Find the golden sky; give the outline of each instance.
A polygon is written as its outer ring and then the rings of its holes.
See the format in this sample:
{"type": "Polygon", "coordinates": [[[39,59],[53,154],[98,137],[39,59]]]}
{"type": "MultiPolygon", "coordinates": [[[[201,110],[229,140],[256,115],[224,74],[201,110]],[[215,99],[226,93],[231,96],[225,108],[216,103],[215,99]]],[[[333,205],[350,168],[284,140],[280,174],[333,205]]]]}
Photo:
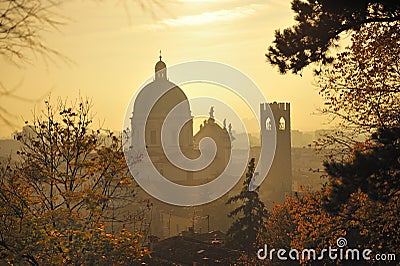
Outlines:
{"type": "MultiPolygon", "coordinates": [[[[110,129],[120,130],[126,109],[130,99],[139,87],[154,71],[154,65],[158,59],[160,49],[167,66],[187,61],[198,60],[211,60],[231,65],[249,76],[262,90],[268,101],[291,101],[292,129],[307,131],[326,127],[327,118],[312,114],[323,104],[313,83],[311,71],[305,71],[302,76],[289,74],[281,76],[277,70],[266,62],[264,54],[268,46],[272,42],[275,29],[288,27],[294,23],[289,1],[275,0],[233,1],[223,0],[181,0],[159,1],[161,5],[149,4],[148,0],[143,1],[146,8],[142,9],[135,0],[105,1],[71,0],[66,2],[58,11],[68,19],[66,25],[60,27],[60,31],[46,33],[45,37],[49,46],[57,50],[72,60],[73,64],[66,64],[60,59],[55,58],[55,62],[44,62],[40,57],[36,58],[32,55],[30,64],[16,66],[4,58],[0,58],[0,82],[9,89],[16,88],[15,94],[30,99],[38,99],[51,93],[53,100],[59,97],[73,99],[79,96],[87,96],[93,99],[96,126],[101,124],[110,129]]],[[[31,120],[33,109],[40,110],[42,104],[3,97],[0,104],[15,115],[15,124],[23,126],[23,120],[31,120]]],[[[7,137],[16,129],[0,124],[0,137],[7,137]]]]}

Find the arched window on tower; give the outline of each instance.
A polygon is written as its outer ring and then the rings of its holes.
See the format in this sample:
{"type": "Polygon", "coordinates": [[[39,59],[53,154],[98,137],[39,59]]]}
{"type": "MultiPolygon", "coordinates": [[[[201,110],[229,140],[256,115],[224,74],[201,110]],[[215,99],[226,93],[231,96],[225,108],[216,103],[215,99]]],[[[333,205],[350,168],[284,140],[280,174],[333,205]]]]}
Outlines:
{"type": "Polygon", "coordinates": [[[271,120],[269,116],[266,120],[266,129],[267,131],[271,131],[272,129],[271,120]]]}
{"type": "Polygon", "coordinates": [[[281,131],[285,130],[286,126],[285,123],[286,123],[284,118],[282,116],[279,120],[279,130],[283,130],[281,131]]]}

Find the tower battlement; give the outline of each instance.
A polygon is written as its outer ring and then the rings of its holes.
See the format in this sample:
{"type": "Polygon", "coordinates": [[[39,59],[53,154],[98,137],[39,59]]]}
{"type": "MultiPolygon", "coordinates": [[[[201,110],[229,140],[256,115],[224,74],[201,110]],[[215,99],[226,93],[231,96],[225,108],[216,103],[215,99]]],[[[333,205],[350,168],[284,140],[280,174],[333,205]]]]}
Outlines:
{"type": "Polygon", "coordinates": [[[271,111],[285,111],[290,112],[290,103],[288,102],[284,102],[276,103],[278,102],[274,102],[272,103],[260,103],[260,110],[261,112],[265,112],[267,110],[267,106],[269,105],[271,109],[271,111]]]}
{"type": "MultiPolygon", "coordinates": [[[[276,102],[272,102],[274,103],[269,103],[269,105],[272,111],[290,111],[290,103],[288,102],[282,102],[278,103],[276,102]]],[[[266,108],[266,104],[268,103],[263,103],[264,107],[263,105],[264,111],[266,108]]]]}

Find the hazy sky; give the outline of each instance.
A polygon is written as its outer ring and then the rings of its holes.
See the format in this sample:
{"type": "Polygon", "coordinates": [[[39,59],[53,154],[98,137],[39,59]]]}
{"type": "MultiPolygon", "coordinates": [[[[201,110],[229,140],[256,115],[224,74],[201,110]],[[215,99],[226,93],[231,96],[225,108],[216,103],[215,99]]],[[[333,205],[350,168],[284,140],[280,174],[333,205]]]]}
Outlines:
{"type": "MultiPolygon", "coordinates": [[[[275,29],[288,27],[293,24],[293,13],[290,8],[290,1],[274,0],[255,1],[193,0],[158,1],[164,6],[150,5],[147,0],[142,2],[148,7],[144,10],[133,0],[112,1],[70,0],[58,9],[68,20],[66,25],[61,27],[59,32],[50,32],[46,34],[46,43],[72,60],[74,64],[66,64],[60,59],[46,64],[41,58],[32,57],[32,63],[17,67],[4,58],[0,58],[0,82],[9,89],[16,88],[15,94],[32,99],[37,99],[50,93],[53,99],[60,97],[67,97],[72,100],[80,96],[87,96],[93,99],[96,125],[104,122],[104,127],[120,130],[127,105],[139,86],[154,72],[154,65],[158,59],[160,48],[167,66],[191,60],[213,60],[230,65],[242,71],[255,81],[263,91],[268,101],[289,101],[292,105],[292,128],[306,131],[324,127],[326,118],[312,114],[323,104],[313,83],[312,71],[305,71],[302,77],[290,74],[281,75],[265,61],[265,53],[268,46],[272,42],[275,29]]],[[[1,105],[16,115],[15,123],[22,126],[24,120],[30,120],[34,109],[39,110],[42,104],[1,97],[1,105]]],[[[0,137],[8,137],[14,129],[1,124],[0,137]]],[[[214,113],[218,118],[218,109],[214,113]]]]}

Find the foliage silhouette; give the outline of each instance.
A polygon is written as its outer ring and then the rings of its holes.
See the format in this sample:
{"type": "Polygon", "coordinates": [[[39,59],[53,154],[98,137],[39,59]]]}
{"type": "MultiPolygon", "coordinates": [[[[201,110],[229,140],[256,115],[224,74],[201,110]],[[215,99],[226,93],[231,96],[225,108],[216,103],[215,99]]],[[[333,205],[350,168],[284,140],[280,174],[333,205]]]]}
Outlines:
{"type": "Polygon", "coordinates": [[[142,243],[147,233],[146,215],[151,206],[135,197],[136,189],[125,162],[120,138],[110,132],[106,134],[101,130],[95,130],[91,128],[90,102],[83,100],[70,105],[60,100],[55,107],[46,100],[46,109],[29,124],[16,137],[22,146],[18,152],[18,160],[14,166],[10,163],[3,165],[0,186],[0,261],[12,264],[51,265],[72,264],[131,265],[142,258],[146,252],[143,250],[142,243]]]}
{"type": "Polygon", "coordinates": [[[347,162],[326,161],[324,164],[329,180],[328,194],[324,199],[324,205],[328,211],[338,211],[348,200],[352,193],[356,193],[359,189],[373,200],[386,204],[389,200],[399,196],[400,192],[400,127],[392,128],[380,129],[372,135],[372,142],[358,148],[354,152],[351,160],[347,162]]]}
{"type": "Polygon", "coordinates": [[[269,47],[266,56],[269,63],[278,67],[279,71],[283,74],[289,71],[296,73],[301,73],[302,69],[312,63],[318,63],[324,65],[332,62],[334,57],[330,53],[330,48],[337,46],[341,33],[351,31],[357,31],[364,25],[374,22],[391,22],[400,20],[400,4],[398,1],[384,0],[364,0],[360,1],[330,0],[292,0],[292,10],[296,13],[295,18],[296,24],[292,27],[276,31],[273,45],[269,47]]]}
{"type": "Polygon", "coordinates": [[[249,185],[254,175],[255,165],[255,160],[253,157],[248,164],[248,170],[246,174],[240,194],[234,196],[228,199],[227,204],[233,204],[237,202],[242,203],[229,213],[227,217],[238,217],[233,222],[227,232],[228,240],[227,246],[239,249],[249,255],[253,255],[257,249],[257,236],[265,232],[264,223],[267,216],[267,211],[263,202],[259,198],[258,193],[258,189],[254,191],[249,191],[249,185]]]}

